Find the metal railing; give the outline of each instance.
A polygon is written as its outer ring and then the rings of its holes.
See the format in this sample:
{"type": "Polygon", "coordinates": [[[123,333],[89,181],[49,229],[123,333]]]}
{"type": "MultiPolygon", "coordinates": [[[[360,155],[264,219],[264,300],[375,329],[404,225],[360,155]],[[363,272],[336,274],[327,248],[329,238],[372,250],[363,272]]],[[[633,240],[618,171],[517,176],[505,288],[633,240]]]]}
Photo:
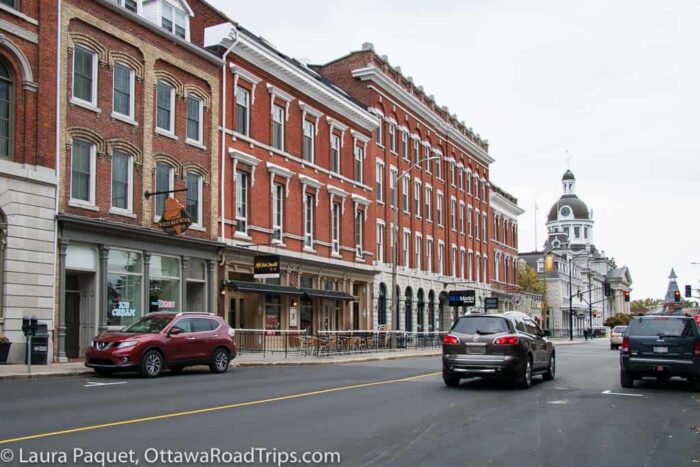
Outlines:
{"type": "Polygon", "coordinates": [[[429,332],[416,332],[381,330],[330,331],[320,331],[315,335],[308,335],[305,330],[272,330],[250,329],[236,329],[234,339],[239,353],[282,354],[286,357],[290,355],[299,356],[324,356],[393,351],[430,349],[440,347],[442,337],[446,332],[433,331],[429,332]]]}

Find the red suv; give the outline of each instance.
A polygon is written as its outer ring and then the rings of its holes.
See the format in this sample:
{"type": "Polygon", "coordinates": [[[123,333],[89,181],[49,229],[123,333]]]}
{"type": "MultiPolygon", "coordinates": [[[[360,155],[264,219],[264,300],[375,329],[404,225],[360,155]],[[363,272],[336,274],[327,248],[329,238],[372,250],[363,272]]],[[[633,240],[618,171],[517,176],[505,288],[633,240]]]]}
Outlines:
{"type": "Polygon", "coordinates": [[[157,377],[165,367],[175,372],[180,371],[186,366],[207,364],[213,373],[223,373],[227,371],[230,362],[236,355],[236,348],[233,341],[234,330],[221,318],[209,313],[151,313],[118,332],[109,332],[99,335],[93,339],[87,352],[85,366],[93,368],[97,374],[109,374],[116,371],[138,370],[144,377],[157,377]]]}

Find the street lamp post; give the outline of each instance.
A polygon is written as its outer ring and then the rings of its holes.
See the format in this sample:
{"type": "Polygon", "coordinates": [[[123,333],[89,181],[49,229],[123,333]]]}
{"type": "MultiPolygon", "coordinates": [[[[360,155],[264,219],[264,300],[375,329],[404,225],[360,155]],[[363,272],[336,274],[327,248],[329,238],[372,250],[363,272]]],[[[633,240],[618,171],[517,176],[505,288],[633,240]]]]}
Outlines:
{"type": "Polygon", "coordinates": [[[397,274],[398,252],[398,207],[399,201],[398,192],[399,182],[410,173],[411,170],[424,162],[440,159],[439,155],[418,160],[401,173],[396,179],[394,189],[396,199],[389,200],[393,203],[392,210],[392,218],[393,224],[391,227],[392,251],[392,299],[393,317],[397,325],[397,332],[400,326],[399,317],[399,308],[397,292],[397,274]]]}

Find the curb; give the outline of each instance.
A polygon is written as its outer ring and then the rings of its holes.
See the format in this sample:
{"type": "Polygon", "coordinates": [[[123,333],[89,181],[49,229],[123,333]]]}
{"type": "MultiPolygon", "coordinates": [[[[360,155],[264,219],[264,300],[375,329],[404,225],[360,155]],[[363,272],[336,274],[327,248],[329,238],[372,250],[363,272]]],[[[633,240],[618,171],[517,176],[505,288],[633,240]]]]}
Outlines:
{"type": "Polygon", "coordinates": [[[0,375],[0,382],[7,380],[35,379],[50,377],[71,377],[83,375],[87,374],[91,374],[94,372],[90,369],[86,368],[86,369],[75,370],[62,372],[52,373],[32,373],[31,375],[24,373],[17,373],[4,375],[0,375]]]}
{"type": "Polygon", "coordinates": [[[254,367],[277,366],[308,366],[335,365],[359,363],[377,361],[393,360],[413,358],[433,357],[441,355],[441,351],[419,354],[403,354],[380,356],[358,358],[354,359],[334,360],[320,360],[304,361],[300,360],[265,362],[236,362],[235,360],[231,363],[235,367],[254,367]]]}

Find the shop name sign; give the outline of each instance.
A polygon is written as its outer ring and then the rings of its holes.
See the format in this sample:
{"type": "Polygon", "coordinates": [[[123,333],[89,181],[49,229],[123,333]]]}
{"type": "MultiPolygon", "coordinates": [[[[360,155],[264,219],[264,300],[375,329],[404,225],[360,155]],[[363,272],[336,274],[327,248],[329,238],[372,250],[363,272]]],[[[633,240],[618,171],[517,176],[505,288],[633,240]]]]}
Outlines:
{"type": "Polygon", "coordinates": [[[180,235],[188,229],[192,223],[192,220],[182,204],[176,198],[167,198],[164,203],[164,211],[162,217],[158,223],[160,228],[172,235],[180,235]]]}
{"type": "Polygon", "coordinates": [[[265,256],[256,256],[254,260],[254,279],[261,279],[280,278],[280,260],[278,255],[267,255],[265,256]]]}
{"type": "Polygon", "coordinates": [[[475,290],[464,290],[462,291],[453,291],[449,292],[448,298],[448,302],[450,306],[456,307],[463,306],[475,306],[476,301],[475,296],[475,290]]]}
{"type": "Polygon", "coordinates": [[[496,309],[497,311],[498,307],[498,297],[486,297],[484,303],[486,311],[487,310],[496,309]]]}

